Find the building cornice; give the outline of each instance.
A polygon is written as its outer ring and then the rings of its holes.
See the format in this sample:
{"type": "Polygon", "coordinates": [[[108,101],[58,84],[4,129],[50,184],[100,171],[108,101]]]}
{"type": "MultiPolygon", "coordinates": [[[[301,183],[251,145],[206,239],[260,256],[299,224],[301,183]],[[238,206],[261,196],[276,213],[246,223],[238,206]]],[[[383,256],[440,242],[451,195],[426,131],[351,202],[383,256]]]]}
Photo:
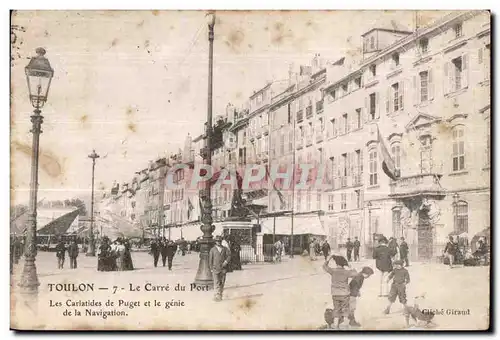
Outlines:
{"type": "Polygon", "coordinates": [[[363,70],[368,66],[378,60],[382,59],[400,49],[431,33],[444,27],[455,21],[463,19],[465,17],[478,15],[481,11],[476,10],[458,13],[452,13],[438,20],[432,24],[415,32],[408,36],[399,40],[378,53],[362,61],[358,68],[344,77],[328,85],[327,90],[337,85],[354,76],[352,75],[363,70]]]}

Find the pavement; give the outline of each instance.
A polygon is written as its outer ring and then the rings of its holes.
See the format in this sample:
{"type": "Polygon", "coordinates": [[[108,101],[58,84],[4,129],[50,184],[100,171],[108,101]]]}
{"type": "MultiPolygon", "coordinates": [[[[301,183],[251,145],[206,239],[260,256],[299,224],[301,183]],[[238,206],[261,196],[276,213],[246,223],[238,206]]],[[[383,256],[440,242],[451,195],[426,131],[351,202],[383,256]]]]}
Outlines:
{"type": "MultiPolygon", "coordinates": [[[[191,290],[199,260],[197,253],[175,257],[172,272],[163,267],[154,268],[151,256],[143,252],[132,253],[135,270],[123,272],[100,272],[96,270],[97,259],[80,254],[78,269],[70,270],[68,260],[63,270],[58,270],[55,253],[40,252],[37,257],[37,269],[40,283],[37,308],[33,309],[24,304],[24,298],[19,294],[17,285],[22,267],[22,262],[15,266],[11,281],[11,326],[15,328],[93,330],[111,329],[134,330],[146,329],[157,330],[236,330],[319,330],[325,327],[323,314],[326,308],[331,308],[330,276],[322,271],[322,258],[314,261],[298,256],[291,259],[287,257],[280,263],[261,263],[244,265],[243,270],[228,273],[223,302],[213,302],[213,292],[191,290]],[[55,291],[55,284],[74,284],[78,287],[81,283],[94,285],[94,291],[55,291]],[[102,306],[87,307],[74,305],[88,303],[88,301],[100,302],[102,306]],[[110,315],[105,318],[101,311],[124,315],[110,315]],[[151,291],[151,286],[158,286],[157,291],[151,291]],[[82,314],[75,316],[75,309],[82,314]]],[[[441,264],[414,263],[408,268],[411,278],[408,288],[408,299],[411,304],[415,296],[425,294],[425,298],[420,304],[421,308],[430,308],[444,313],[435,317],[434,330],[463,330],[488,328],[489,299],[489,267],[460,267],[451,269],[441,264]],[[457,315],[460,311],[468,315],[457,315]]],[[[387,304],[387,298],[378,297],[379,274],[375,269],[375,275],[365,280],[358,303],[356,315],[362,330],[402,330],[406,328],[401,305],[396,301],[389,316],[382,313],[387,304]]],[[[374,267],[374,260],[363,260],[350,266],[360,270],[365,265],[374,267]]]]}

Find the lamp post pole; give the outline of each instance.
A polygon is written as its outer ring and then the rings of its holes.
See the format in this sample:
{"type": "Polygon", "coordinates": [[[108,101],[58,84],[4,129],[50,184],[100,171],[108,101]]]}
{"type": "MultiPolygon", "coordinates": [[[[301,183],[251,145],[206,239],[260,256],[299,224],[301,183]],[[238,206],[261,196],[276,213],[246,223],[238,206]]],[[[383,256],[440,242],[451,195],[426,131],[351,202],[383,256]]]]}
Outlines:
{"type": "Polygon", "coordinates": [[[43,117],[40,110],[43,106],[47,99],[48,92],[53,74],[53,70],[45,56],[46,51],[42,48],[36,48],[37,57],[32,57],[29,63],[25,68],[30,96],[30,100],[35,110],[31,116],[32,127],[31,132],[33,134],[31,164],[30,191],[28,219],[26,229],[25,260],[22,275],[19,283],[20,291],[25,297],[28,302],[36,302],[39,284],[36,267],[37,243],[36,237],[37,225],[37,201],[38,179],[39,147],[40,134],[42,133],[41,126],[43,122],[43,117]]]}
{"type": "MultiPolygon", "coordinates": [[[[204,187],[200,192],[200,198],[203,206],[201,219],[202,223],[201,230],[203,234],[200,244],[200,259],[198,268],[194,283],[199,286],[206,286],[213,287],[213,278],[208,262],[209,252],[213,244],[213,227],[211,195],[211,184],[209,180],[204,183],[204,187]]],[[[215,13],[211,12],[207,14],[208,24],[209,55],[208,70],[208,87],[207,116],[205,146],[203,152],[204,163],[209,166],[211,165],[211,157],[212,119],[213,73],[213,47],[215,19],[215,13]]]]}
{"type": "Polygon", "coordinates": [[[89,256],[95,256],[95,241],[93,223],[94,225],[94,181],[95,169],[96,159],[100,157],[94,150],[93,151],[88,157],[92,159],[92,178],[91,201],[91,211],[90,224],[89,249],[86,255],[89,256]]]}

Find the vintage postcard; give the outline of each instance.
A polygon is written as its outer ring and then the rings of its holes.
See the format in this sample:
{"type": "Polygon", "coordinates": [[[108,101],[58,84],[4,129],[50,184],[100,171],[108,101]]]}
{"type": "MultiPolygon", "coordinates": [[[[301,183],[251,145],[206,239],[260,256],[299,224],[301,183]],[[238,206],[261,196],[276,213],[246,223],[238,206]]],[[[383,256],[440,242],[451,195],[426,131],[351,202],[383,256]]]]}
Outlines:
{"type": "Polygon", "coordinates": [[[306,330],[316,331],[485,330],[490,328],[491,72],[491,13],[487,10],[449,11],[164,11],[32,11],[11,11],[11,188],[10,251],[11,329],[19,330],[306,330]]]}

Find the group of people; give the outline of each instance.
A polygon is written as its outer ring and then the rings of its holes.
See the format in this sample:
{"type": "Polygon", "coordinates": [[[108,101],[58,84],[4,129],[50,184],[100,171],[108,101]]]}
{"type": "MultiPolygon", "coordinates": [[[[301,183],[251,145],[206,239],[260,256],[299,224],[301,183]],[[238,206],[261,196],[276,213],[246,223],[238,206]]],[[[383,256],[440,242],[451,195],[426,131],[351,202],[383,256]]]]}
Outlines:
{"type": "MultiPolygon", "coordinates": [[[[328,309],[325,313],[325,319],[330,327],[338,329],[345,319],[349,319],[349,326],[359,327],[360,325],[355,316],[356,306],[364,280],[374,274],[373,268],[367,267],[363,267],[359,272],[350,268],[349,262],[344,256],[338,255],[333,255],[330,257],[326,258],[322,268],[331,275],[331,292],[334,310],[328,309]],[[329,262],[333,259],[336,265],[335,268],[330,267],[329,262]]],[[[385,237],[378,238],[378,244],[373,253],[376,268],[380,271],[380,290],[379,297],[384,297],[388,299],[388,305],[382,312],[389,315],[392,304],[398,299],[407,311],[407,300],[406,287],[410,282],[410,275],[408,271],[404,266],[404,261],[408,257],[407,245],[403,237],[399,246],[395,238],[390,238],[393,244],[389,247],[390,241],[385,237]],[[394,242],[396,242],[397,248],[394,247],[394,242]],[[389,289],[389,283],[392,279],[392,282],[389,289]]],[[[359,260],[359,254],[354,258],[359,260]]]]}
{"type": "Polygon", "coordinates": [[[65,258],[66,250],[70,259],[70,269],[77,269],[77,260],[80,250],[75,238],[72,240],[69,245],[65,244],[61,237],[56,245],[55,252],[56,250],[56,256],[58,264],[58,269],[64,269],[65,258]]]}
{"type": "Polygon", "coordinates": [[[345,257],[338,255],[333,255],[327,259],[323,265],[323,269],[331,276],[331,292],[334,309],[327,309],[325,313],[325,319],[329,328],[339,329],[341,325],[347,317],[350,326],[357,327],[361,326],[356,319],[355,315],[357,300],[360,296],[360,292],[365,279],[369,277],[373,274],[373,270],[369,267],[363,267],[359,274],[356,270],[349,268],[349,264],[345,257]],[[333,268],[328,265],[333,258],[336,266],[333,268]]]}
{"type": "MultiPolygon", "coordinates": [[[[168,269],[172,270],[173,259],[178,249],[177,243],[171,240],[168,240],[164,237],[160,238],[153,239],[150,245],[150,253],[153,257],[153,264],[156,268],[161,254],[161,256],[163,267],[165,267],[168,262],[168,269]]],[[[185,251],[181,250],[183,255],[185,255],[185,251]]]]}
{"type": "Polygon", "coordinates": [[[129,240],[125,238],[118,238],[114,241],[112,243],[108,237],[105,236],[101,239],[101,243],[99,247],[98,260],[98,271],[126,271],[134,269],[131,253],[131,246],[129,240]]]}
{"type": "Polygon", "coordinates": [[[346,249],[347,261],[351,262],[353,253],[354,253],[354,261],[359,261],[361,243],[356,236],[354,242],[352,242],[350,238],[347,238],[347,241],[345,245],[346,249]]]}
{"type": "Polygon", "coordinates": [[[460,239],[458,236],[454,237],[450,235],[443,252],[444,259],[444,263],[449,265],[450,269],[457,265],[463,264],[465,266],[474,266],[478,265],[482,262],[485,264],[489,264],[489,257],[488,259],[489,250],[485,240],[481,238],[477,242],[476,249],[473,253],[470,248],[467,239],[465,238],[460,239]]]}

